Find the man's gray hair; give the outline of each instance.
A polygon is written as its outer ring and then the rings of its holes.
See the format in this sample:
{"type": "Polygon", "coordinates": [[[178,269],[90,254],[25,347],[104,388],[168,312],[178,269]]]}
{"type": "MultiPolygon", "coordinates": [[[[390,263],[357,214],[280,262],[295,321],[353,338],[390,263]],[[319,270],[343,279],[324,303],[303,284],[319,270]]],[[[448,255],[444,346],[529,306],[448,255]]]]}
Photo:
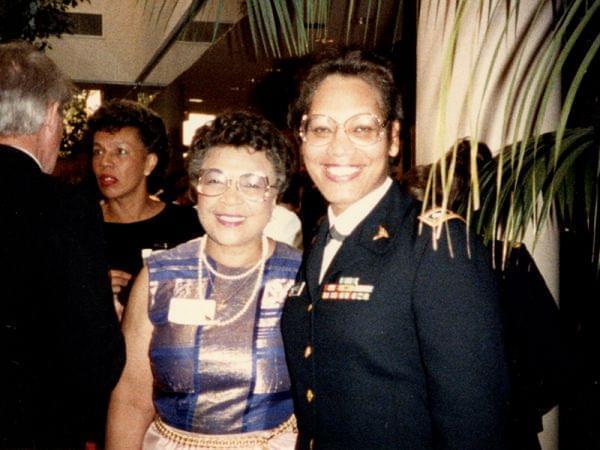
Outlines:
{"type": "Polygon", "coordinates": [[[60,71],[52,60],[32,45],[24,42],[14,42],[16,43],[0,44],[0,135],[18,135],[35,134],[43,124],[48,106],[56,102],[62,107],[71,97],[74,87],[71,81],[64,75],[60,71]]]}

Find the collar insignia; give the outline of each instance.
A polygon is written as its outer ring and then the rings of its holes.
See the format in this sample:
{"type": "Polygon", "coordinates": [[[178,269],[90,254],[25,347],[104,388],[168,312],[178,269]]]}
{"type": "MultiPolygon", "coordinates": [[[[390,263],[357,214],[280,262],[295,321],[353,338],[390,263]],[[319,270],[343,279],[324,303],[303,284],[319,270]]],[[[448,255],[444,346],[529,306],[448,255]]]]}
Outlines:
{"type": "Polygon", "coordinates": [[[381,225],[379,225],[378,228],[377,233],[373,236],[372,240],[375,241],[379,240],[380,239],[385,239],[389,238],[389,234],[385,228],[381,225]]]}
{"type": "Polygon", "coordinates": [[[306,283],[303,281],[299,283],[295,283],[288,291],[287,297],[296,297],[301,295],[304,290],[306,283]]]}
{"type": "Polygon", "coordinates": [[[426,211],[418,217],[419,221],[433,228],[439,227],[446,222],[450,220],[455,219],[464,220],[461,216],[457,214],[450,210],[445,210],[441,208],[435,208],[426,211]]]}

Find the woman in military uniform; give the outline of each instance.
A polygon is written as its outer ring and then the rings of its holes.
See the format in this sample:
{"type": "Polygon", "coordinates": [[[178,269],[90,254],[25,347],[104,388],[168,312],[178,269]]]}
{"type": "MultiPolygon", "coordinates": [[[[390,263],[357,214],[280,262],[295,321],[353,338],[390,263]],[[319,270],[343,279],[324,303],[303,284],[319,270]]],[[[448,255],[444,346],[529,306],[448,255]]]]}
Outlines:
{"type": "Polygon", "coordinates": [[[388,177],[389,159],[398,155],[401,107],[388,62],[358,50],[342,50],[320,59],[308,72],[290,112],[291,125],[300,132],[302,154],[308,173],[329,203],[327,217],[305,255],[297,282],[289,292],[281,324],[294,394],[300,448],[335,449],[500,449],[506,447],[506,410],[508,387],[497,289],[485,249],[472,235],[469,239],[463,221],[447,219],[443,214],[418,220],[422,207],[388,177]],[[438,242],[431,237],[443,222],[438,242]]]}

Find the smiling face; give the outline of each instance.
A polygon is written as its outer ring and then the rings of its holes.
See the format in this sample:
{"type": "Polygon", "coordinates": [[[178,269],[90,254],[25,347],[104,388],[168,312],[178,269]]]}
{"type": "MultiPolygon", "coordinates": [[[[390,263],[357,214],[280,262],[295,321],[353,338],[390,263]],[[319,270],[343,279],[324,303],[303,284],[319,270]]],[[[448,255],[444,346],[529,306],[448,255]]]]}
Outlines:
{"type": "Polygon", "coordinates": [[[260,245],[263,231],[271,216],[276,198],[276,192],[272,187],[264,201],[257,202],[248,200],[236,189],[236,181],[240,175],[251,173],[266,176],[271,184],[275,179],[275,172],[272,164],[267,158],[264,151],[249,152],[248,149],[229,146],[210,148],[202,163],[201,170],[216,169],[220,170],[224,175],[232,180],[228,189],[222,195],[210,196],[198,194],[197,206],[199,217],[208,237],[207,251],[215,247],[226,247],[253,248],[260,245]]]}
{"type": "MultiPolygon", "coordinates": [[[[392,134],[385,132],[379,142],[366,146],[358,146],[351,142],[345,133],[343,126],[338,126],[337,131],[328,145],[318,146],[302,143],[302,152],[307,171],[322,194],[330,204],[335,214],[339,214],[352,204],[359,200],[382,184],[388,174],[388,157],[397,155],[399,150],[399,123],[395,121],[391,124],[392,134]]],[[[382,117],[378,91],[358,77],[335,75],[330,75],[322,81],[314,94],[308,114],[322,114],[330,117],[339,124],[343,124],[350,118],[359,114],[373,114],[383,123],[386,118],[382,117]]]]}
{"type": "Polygon", "coordinates": [[[149,153],[141,140],[137,129],[132,127],[124,127],[114,132],[100,131],[94,133],[92,167],[102,194],[107,200],[118,199],[137,194],[146,194],[146,179],[157,164],[157,156],[153,153],[149,153]]]}

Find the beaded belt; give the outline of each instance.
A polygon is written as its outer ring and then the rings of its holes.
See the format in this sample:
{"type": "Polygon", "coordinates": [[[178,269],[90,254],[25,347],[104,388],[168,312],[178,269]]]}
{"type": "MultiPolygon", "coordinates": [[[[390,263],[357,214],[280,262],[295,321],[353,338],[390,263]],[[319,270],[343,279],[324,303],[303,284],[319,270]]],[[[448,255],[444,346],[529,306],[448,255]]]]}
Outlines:
{"type": "Polygon", "coordinates": [[[154,425],[160,434],[167,439],[179,445],[213,449],[226,449],[237,448],[241,449],[250,448],[256,448],[267,449],[269,440],[285,432],[290,431],[297,432],[297,426],[295,416],[291,415],[287,420],[274,429],[264,431],[264,434],[254,433],[251,436],[245,437],[238,435],[235,437],[228,437],[225,435],[201,435],[185,434],[173,428],[168,426],[157,416],[154,421],[154,425]]]}

